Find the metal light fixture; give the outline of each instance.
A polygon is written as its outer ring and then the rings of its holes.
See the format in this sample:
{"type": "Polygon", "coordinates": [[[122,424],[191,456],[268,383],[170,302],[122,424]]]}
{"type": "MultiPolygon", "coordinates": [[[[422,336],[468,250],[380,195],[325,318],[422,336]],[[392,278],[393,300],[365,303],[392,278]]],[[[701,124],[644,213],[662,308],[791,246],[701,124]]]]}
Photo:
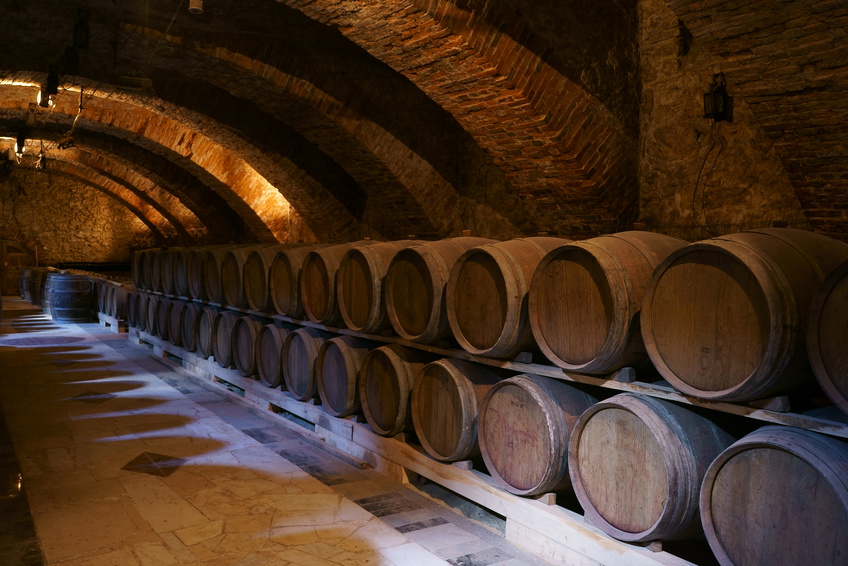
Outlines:
{"type": "Polygon", "coordinates": [[[25,150],[25,146],[26,140],[25,134],[23,130],[20,130],[17,135],[15,146],[15,153],[18,157],[22,157],[25,150]]]}
{"type": "Polygon", "coordinates": [[[708,92],[704,94],[704,118],[711,119],[717,122],[722,121],[732,122],[732,118],[733,98],[727,94],[725,77],[723,73],[717,73],[713,75],[713,81],[708,92]]]}
{"type": "Polygon", "coordinates": [[[190,0],[188,9],[189,13],[196,14],[203,14],[203,0],[190,0]]]}

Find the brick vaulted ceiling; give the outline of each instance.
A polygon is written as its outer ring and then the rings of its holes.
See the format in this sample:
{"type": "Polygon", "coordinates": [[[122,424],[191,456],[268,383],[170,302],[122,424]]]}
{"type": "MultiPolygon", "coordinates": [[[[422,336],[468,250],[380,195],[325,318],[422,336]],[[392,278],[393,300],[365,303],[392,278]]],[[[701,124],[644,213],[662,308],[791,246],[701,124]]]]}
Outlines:
{"type": "MultiPolygon", "coordinates": [[[[303,240],[346,241],[366,235],[383,238],[446,237],[468,228],[488,237],[511,237],[547,231],[576,238],[629,227],[639,214],[639,58],[637,0],[204,0],[204,14],[189,14],[187,0],[0,0],[0,151],[9,147],[23,128],[33,147],[44,147],[52,170],[103,190],[140,218],[164,244],[303,240]],[[81,8],[89,12],[89,46],[79,50],[79,69],[63,75],[53,109],[30,108],[51,64],[57,63],[69,44],[81,8]],[[140,88],[127,77],[149,79],[152,89],[140,88]]],[[[667,0],[668,5],[695,38],[724,60],[729,88],[748,103],[777,148],[813,228],[848,234],[821,194],[845,200],[848,171],[845,161],[845,72],[844,3],[798,0],[771,7],[766,20],[747,2],[667,0]],[[791,42],[823,31],[792,16],[801,10],[833,12],[831,34],[842,50],[825,58],[842,60],[836,67],[821,63],[813,52],[791,42]],[[797,50],[798,86],[788,86],[786,60],[797,50]],[[818,107],[839,112],[841,118],[819,125],[818,107]]]]}
{"type": "MultiPolygon", "coordinates": [[[[122,202],[166,241],[285,241],[298,238],[341,242],[367,234],[387,238],[448,236],[484,224],[485,236],[506,237],[549,231],[578,236],[599,233],[635,214],[635,146],[637,105],[633,99],[635,63],[583,54],[571,62],[550,55],[561,50],[556,30],[539,25],[558,2],[513,2],[508,12],[488,9],[484,2],[206,0],[203,15],[188,14],[188,0],[86,0],[80,2],[1,0],[4,49],[0,53],[0,129],[7,148],[22,128],[31,144],[42,143],[55,170],[95,186],[122,202]],[[63,74],[53,109],[30,108],[50,64],[58,63],[71,38],[80,7],[89,11],[89,46],[79,50],[79,71],[63,74]],[[599,86],[598,66],[625,68],[621,84],[599,86]],[[129,88],[126,76],[151,80],[153,90],[129,88]],[[73,148],[57,148],[71,133],[73,148]]],[[[596,12],[608,12],[607,37],[621,38],[635,51],[634,7],[611,4],[596,12]]],[[[575,13],[572,25],[589,27],[592,14],[575,13]]]]}

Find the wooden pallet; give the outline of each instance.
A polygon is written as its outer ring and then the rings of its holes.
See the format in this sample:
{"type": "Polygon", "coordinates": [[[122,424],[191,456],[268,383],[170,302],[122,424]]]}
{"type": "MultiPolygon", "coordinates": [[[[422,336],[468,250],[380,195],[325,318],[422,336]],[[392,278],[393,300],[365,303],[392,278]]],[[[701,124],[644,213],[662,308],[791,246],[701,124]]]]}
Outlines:
{"type": "Polygon", "coordinates": [[[434,460],[417,447],[406,443],[400,438],[387,438],[375,434],[368,425],[355,418],[338,418],[329,414],[314,400],[310,402],[297,401],[287,392],[277,388],[270,388],[255,379],[243,377],[238,372],[221,367],[211,359],[205,359],[159,338],[131,327],[128,334],[133,343],[152,348],[154,355],[163,359],[184,375],[231,396],[236,401],[273,414],[283,426],[297,426],[285,415],[294,416],[315,428],[312,434],[328,444],[368,464],[391,479],[404,483],[409,481],[411,474],[418,474],[506,518],[506,539],[511,543],[553,564],[565,566],[595,566],[599,564],[610,566],[681,566],[693,564],[661,550],[659,543],[645,548],[615,540],[585,521],[581,515],[555,504],[555,499],[551,494],[534,499],[518,497],[503,490],[486,474],[473,469],[469,462],[446,464],[434,460]]]}
{"type": "Polygon", "coordinates": [[[98,317],[100,325],[108,328],[113,332],[117,333],[128,332],[128,324],[126,320],[120,319],[106,314],[102,312],[98,312],[98,317]]]}

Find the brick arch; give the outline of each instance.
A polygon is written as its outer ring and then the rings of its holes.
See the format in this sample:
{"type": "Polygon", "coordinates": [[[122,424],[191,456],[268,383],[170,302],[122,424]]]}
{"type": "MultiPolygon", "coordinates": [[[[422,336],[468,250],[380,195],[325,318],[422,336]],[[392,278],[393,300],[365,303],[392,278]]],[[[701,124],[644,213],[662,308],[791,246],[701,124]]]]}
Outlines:
{"type": "MultiPolygon", "coordinates": [[[[292,222],[291,216],[297,216],[280,192],[265,179],[235,150],[240,144],[222,129],[186,109],[173,107],[163,102],[157,103],[155,108],[146,106],[147,101],[99,85],[97,90],[89,83],[89,91],[93,91],[93,96],[88,100],[77,124],[79,129],[111,134],[116,137],[129,140],[147,150],[162,154],[171,154],[171,160],[200,179],[218,193],[241,218],[252,235],[245,239],[263,241],[286,240],[288,227],[292,222]],[[204,135],[212,131],[215,135],[204,135]]],[[[36,85],[40,82],[19,72],[13,79],[7,78],[0,82],[8,100],[6,112],[16,111],[21,117],[34,97],[35,89],[26,85],[36,85]]],[[[77,94],[59,96],[51,113],[51,123],[61,125],[69,129],[77,112],[77,94]]],[[[338,225],[338,220],[317,225],[332,228],[338,225]]]]}

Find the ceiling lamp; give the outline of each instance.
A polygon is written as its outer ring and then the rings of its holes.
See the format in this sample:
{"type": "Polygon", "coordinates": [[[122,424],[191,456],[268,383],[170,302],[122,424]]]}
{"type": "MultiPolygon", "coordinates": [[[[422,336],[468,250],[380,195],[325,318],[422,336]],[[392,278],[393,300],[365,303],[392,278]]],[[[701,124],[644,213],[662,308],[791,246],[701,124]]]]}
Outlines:
{"type": "Polygon", "coordinates": [[[189,13],[196,14],[203,14],[203,0],[190,0],[188,9],[189,13]]]}

